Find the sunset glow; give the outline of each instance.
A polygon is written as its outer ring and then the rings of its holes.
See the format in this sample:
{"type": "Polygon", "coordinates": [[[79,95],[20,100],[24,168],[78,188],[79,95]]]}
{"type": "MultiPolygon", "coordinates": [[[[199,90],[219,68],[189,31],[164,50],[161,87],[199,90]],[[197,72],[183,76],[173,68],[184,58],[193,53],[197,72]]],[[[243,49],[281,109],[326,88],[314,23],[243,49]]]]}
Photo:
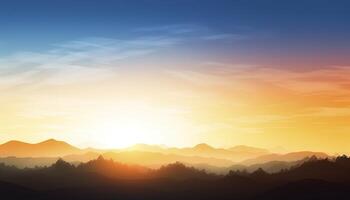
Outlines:
{"type": "MultiPolygon", "coordinates": [[[[120,15],[131,22],[113,22],[120,18],[116,15],[107,15],[110,11],[102,6],[99,10],[110,17],[109,26],[101,28],[101,18],[88,25],[81,18],[94,19],[90,5],[80,11],[78,20],[70,10],[64,18],[59,12],[48,13],[62,29],[43,26],[45,20],[35,17],[27,19],[38,26],[26,34],[21,26],[22,22],[17,17],[11,20],[19,26],[4,25],[7,31],[1,33],[0,72],[0,143],[15,139],[34,143],[51,138],[67,141],[80,147],[119,148],[141,143],[182,147],[205,143],[218,147],[229,147],[242,144],[272,149],[282,147],[288,151],[303,150],[324,151],[330,153],[348,153],[350,110],[350,70],[348,41],[344,37],[348,32],[348,26],[344,27],[335,15],[329,16],[327,29],[316,23],[311,25],[300,18],[300,29],[294,29],[293,13],[279,14],[273,24],[268,23],[270,15],[263,8],[255,14],[250,12],[249,5],[242,3],[242,11],[225,1],[222,5],[215,5],[223,14],[214,18],[208,10],[211,4],[202,10],[203,19],[199,19],[186,9],[175,8],[188,19],[175,18],[170,23],[157,20],[172,16],[178,16],[177,12],[145,14],[146,18],[140,17],[141,25],[131,16],[124,13],[120,15]],[[23,37],[15,37],[7,33],[11,30],[23,37]],[[256,21],[249,20],[249,12],[256,21]],[[74,24],[80,24],[73,33],[74,24]],[[63,34],[57,37],[56,32],[63,34]]],[[[321,15],[323,7],[311,14],[301,10],[302,16],[312,22],[317,15],[322,20],[328,16],[321,15]]],[[[0,23],[10,19],[2,13],[0,23]]],[[[159,3],[160,8],[167,7],[168,3],[159,3]]],[[[50,5],[42,4],[48,10],[52,9],[50,5]]],[[[336,12],[348,15],[344,10],[336,12]]],[[[30,15],[36,15],[34,11],[28,11],[30,15]]]]}
{"type": "Polygon", "coordinates": [[[350,200],[350,0],[29,0],[0,0],[0,200],[243,200],[350,200]]]}

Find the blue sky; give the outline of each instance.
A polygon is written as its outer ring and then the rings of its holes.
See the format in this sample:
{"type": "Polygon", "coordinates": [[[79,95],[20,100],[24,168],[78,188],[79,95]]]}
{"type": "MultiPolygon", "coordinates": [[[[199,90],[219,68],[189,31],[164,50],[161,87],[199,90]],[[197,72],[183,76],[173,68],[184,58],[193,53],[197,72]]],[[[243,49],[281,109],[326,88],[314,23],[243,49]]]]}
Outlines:
{"type": "Polygon", "coordinates": [[[65,0],[41,1],[35,0],[30,2],[16,1],[2,1],[0,9],[0,46],[1,44],[0,55],[7,55],[22,51],[43,51],[51,49],[53,45],[81,39],[95,37],[117,39],[133,39],[143,37],[171,37],[176,38],[179,34],[183,37],[187,37],[197,45],[191,45],[191,50],[195,47],[205,56],[212,55],[214,59],[220,59],[239,62],[257,62],[271,64],[289,63],[299,59],[308,64],[313,63],[316,56],[325,64],[347,64],[346,56],[350,53],[348,36],[350,32],[350,2],[342,0],[273,1],[243,0],[239,1],[227,0],[214,1],[176,0],[131,0],[127,1],[117,0],[104,0],[100,1],[84,0],[69,1],[65,0]],[[227,42],[213,42],[195,41],[196,37],[206,36],[214,39],[221,35],[227,42]],[[233,43],[231,37],[224,37],[230,35],[236,36],[233,43]],[[175,29],[188,29],[181,33],[175,29]]]}

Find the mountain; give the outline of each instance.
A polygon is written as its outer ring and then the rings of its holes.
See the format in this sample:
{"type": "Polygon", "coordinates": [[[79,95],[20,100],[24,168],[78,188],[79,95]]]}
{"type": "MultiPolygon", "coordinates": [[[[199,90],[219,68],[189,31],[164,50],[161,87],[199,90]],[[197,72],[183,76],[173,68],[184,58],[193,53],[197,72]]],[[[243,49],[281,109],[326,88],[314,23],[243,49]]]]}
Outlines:
{"type": "Polygon", "coordinates": [[[36,158],[30,157],[22,157],[24,158],[16,157],[3,157],[5,158],[0,158],[0,163],[3,163],[10,166],[14,166],[21,169],[26,168],[30,168],[47,166],[51,165],[55,162],[56,162],[58,158],[56,157],[34,157],[36,158]]]}
{"type": "Polygon", "coordinates": [[[300,165],[305,162],[309,161],[309,159],[303,159],[301,160],[288,162],[284,161],[271,161],[269,162],[250,165],[235,164],[229,167],[220,167],[212,165],[204,164],[194,164],[184,163],[188,166],[192,166],[198,169],[205,170],[208,172],[218,174],[226,174],[230,172],[228,171],[244,171],[250,173],[255,171],[259,169],[260,168],[269,173],[276,173],[281,171],[282,170],[287,170],[293,167],[299,166],[300,165]]]}
{"type": "Polygon", "coordinates": [[[88,162],[79,164],[77,167],[78,170],[81,171],[93,173],[98,173],[103,175],[107,177],[119,178],[128,179],[138,179],[145,178],[145,176],[143,176],[151,170],[148,168],[136,165],[129,165],[117,162],[110,160],[106,160],[103,156],[99,156],[97,159],[91,160],[88,162]]]}
{"type": "Polygon", "coordinates": [[[233,164],[233,162],[229,160],[225,159],[216,158],[212,157],[212,158],[197,156],[186,156],[178,154],[169,154],[157,152],[132,151],[131,151],[124,151],[120,152],[109,152],[102,154],[104,158],[108,159],[112,159],[119,162],[142,165],[153,168],[157,168],[163,165],[171,163],[178,161],[180,162],[194,164],[207,163],[210,165],[221,166],[221,167],[225,166],[229,166],[233,164]]]}
{"type": "Polygon", "coordinates": [[[248,166],[247,169],[248,172],[252,172],[257,170],[260,168],[269,173],[276,173],[282,170],[287,170],[291,168],[292,167],[299,165],[304,162],[304,158],[303,160],[291,161],[290,162],[284,161],[272,161],[265,163],[256,164],[248,166]]]}
{"type": "Polygon", "coordinates": [[[303,200],[316,199],[320,200],[337,199],[345,200],[349,199],[350,176],[350,157],[342,156],[332,159],[310,159],[299,165],[287,170],[272,174],[267,173],[261,168],[251,172],[230,171],[227,175],[216,175],[184,165],[177,162],[167,165],[155,170],[133,165],[127,165],[100,157],[95,160],[75,166],[61,159],[51,166],[45,168],[25,169],[18,169],[0,164],[0,191],[2,199],[38,199],[45,200],[72,199],[83,200],[88,199],[92,200],[103,199],[107,200],[118,199],[136,200],[141,199],[167,200],[190,199],[210,200],[215,199],[225,200],[240,199],[250,200],[299,199],[303,200]]]}
{"type": "Polygon", "coordinates": [[[161,167],[157,170],[153,172],[151,176],[159,178],[170,178],[179,180],[190,179],[201,179],[199,180],[208,179],[214,179],[218,177],[218,176],[213,174],[209,174],[205,171],[203,170],[199,170],[193,167],[189,167],[179,162],[175,162],[177,163],[172,163],[161,167]]]}
{"type": "MultiPolygon", "coordinates": [[[[101,155],[107,159],[112,159],[115,161],[131,164],[141,165],[146,166],[152,168],[157,168],[164,165],[178,161],[186,163],[190,166],[198,165],[204,163],[208,163],[209,165],[221,167],[226,167],[230,166],[235,163],[231,162],[233,161],[223,159],[211,158],[196,156],[185,156],[174,154],[166,154],[157,152],[129,151],[125,151],[121,152],[106,152],[102,153],[90,152],[79,154],[73,154],[61,157],[65,160],[76,165],[82,162],[87,162],[96,159],[101,155]]],[[[32,168],[37,166],[40,167],[52,165],[54,163],[60,158],[58,157],[23,157],[25,158],[17,157],[7,157],[3,158],[0,158],[0,163],[3,163],[7,165],[11,165],[15,166],[19,168],[23,168],[27,167],[32,168]]]]}
{"type": "Polygon", "coordinates": [[[265,163],[273,161],[284,161],[289,162],[294,161],[301,160],[307,157],[312,157],[314,156],[318,158],[327,158],[330,156],[325,153],[321,152],[303,151],[299,151],[301,152],[295,152],[284,154],[269,154],[260,156],[256,158],[250,159],[248,159],[242,162],[241,163],[245,165],[250,165],[262,163],[265,163]]]}
{"type": "Polygon", "coordinates": [[[284,161],[272,161],[264,163],[253,164],[248,166],[240,165],[234,165],[227,169],[226,168],[226,173],[230,170],[240,170],[240,171],[244,170],[250,173],[255,171],[259,169],[261,169],[269,173],[276,173],[281,171],[282,170],[287,170],[293,167],[295,167],[300,165],[303,163],[308,161],[308,159],[301,159],[303,160],[291,161],[290,162],[284,161]]]}
{"type": "Polygon", "coordinates": [[[157,168],[164,165],[178,161],[184,163],[189,166],[201,166],[200,168],[221,173],[229,171],[231,169],[244,169],[251,171],[260,168],[270,172],[275,172],[281,169],[289,168],[293,164],[289,163],[309,157],[315,156],[319,158],[325,158],[329,157],[327,154],[320,152],[303,151],[284,154],[273,154],[265,149],[241,145],[225,149],[223,148],[216,148],[204,143],[198,144],[192,147],[180,148],[169,148],[159,145],[137,144],[128,148],[116,150],[100,150],[91,148],[85,149],[79,149],[63,141],[59,141],[52,139],[33,144],[17,141],[10,141],[0,145],[0,162],[16,166],[20,168],[40,166],[47,166],[53,163],[60,157],[72,163],[76,164],[89,161],[95,159],[101,154],[106,158],[121,162],[142,165],[153,168],[157,168]]]}
{"type": "Polygon", "coordinates": [[[85,152],[87,153],[79,154],[73,154],[64,156],[63,159],[70,162],[87,162],[91,160],[93,160],[97,158],[102,154],[105,152],[100,153],[94,152],[85,152]]]}
{"type": "Polygon", "coordinates": [[[208,157],[217,158],[230,160],[234,162],[239,162],[248,159],[257,157],[265,154],[269,154],[270,152],[268,150],[257,148],[245,146],[239,146],[233,147],[229,149],[219,148],[215,148],[207,144],[203,143],[197,145],[193,147],[185,148],[171,148],[167,149],[167,152],[180,155],[208,157]]]}
{"type": "Polygon", "coordinates": [[[239,145],[232,147],[228,149],[229,151],[234,152],[245,153],[250,154],[248,153],[255,154],[266,154],[271,153],[266,149],[253,147],[242,145],[239,145]]]}
{"type": "Polygon", "coordinates": [[[210,159],[216,158],[215,159],[237,162],[257,157],[262,155],[269,154],[268,150],[259,148],[244,146],[238,146],[227,149],[221,148],[216,148],[204,143],[199,144],[192,147],[180,148],[170,148],[160,145],[137,144],[124,149],[115,149],[103,150],[90,148],[82,149],[77,148],[63,141],[59,141],[52,139],[33,144],[17,141],[10,141],[1,145],[0,146],[0,157],[36,158],[59,157],[70,156],[69,160],[73,160],[75,155],[75,160],[82,161],[87,161],[95,158],[99,155],[108,152],[134,152],[132,151],[143,152],[160,153],[162,154],[192,157],[200,157],[210,159]],[[90,155],[80,156],[83,154],[87,153],[90,152],[90,155]]]}
{"type": "Polygon", "coordinates": [[[39,143],[33,144],[17,141],[10,141],[1,145],[0,146],[0,157],[6,157],[10,156],[21,157],[59,157],[71,154],[81,153],[82,150],[75,147],[65,142],[52,139],[51,139],[39,143]]]}
{"type": "Polygon", "coordinates": [[[203,143],[199,144],[198,144],[192,148],[195,150],[200,151],[206,152],[204,151],[209,151],[209,152],[214,150],[216,149],[207,144],[203,143]]]}
{"type": "Polygon", "coordinates": [[[159,145],[137,144],[127,148],[120,150],[123,151],[136,151],[151,152],[155,152],[167,154],[175,154],[185,156],[197,156],[201,157],[214,158],[230,160],[234,162],[237,162],[267,154],[271,154],[268,150],[264,149],[241,145],[233,147],[228,149],[220,148],[216,148],[204,143],[200,143],[192,147],[178,148],[168,148],[164,146],[159,145]]]}
{"type": "Polygon", "coordinates": [[[27,167],[46,166],[51,164],[61,157],[70,162],[76,163],[85,162],[95,159],[100,155],[103,155],[107,158],[111,158],[117,161],[145,165],[151,167],[156,167],[178,161],[192,165],[197,165],[204,164],[219,167],[227,167],[232,165],[239,161],[257,157],[269,153],[267,150],[253,147],[243,146],[238,146],[227,149],[221,148],[216,148],[204,143],[198,144],[192,147],[180,148],[170,148],[160,145],[137,144],[133,146],[123,149],[118,149],[102,150],[90,148],[84,149],[77,148],[63,141],[59,141],[51,139],[39,143],[33,144],[17,141],[10,141],[0,145],[0,162],[16,166],[22,168],[27,167]]]}

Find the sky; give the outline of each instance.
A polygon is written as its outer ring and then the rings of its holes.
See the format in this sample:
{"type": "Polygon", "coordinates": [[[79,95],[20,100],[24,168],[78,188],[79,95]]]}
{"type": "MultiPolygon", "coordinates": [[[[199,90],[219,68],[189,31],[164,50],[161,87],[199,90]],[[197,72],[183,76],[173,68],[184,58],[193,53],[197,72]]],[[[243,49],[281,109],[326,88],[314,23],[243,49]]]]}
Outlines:
{"type": "Polygon", "coordinates": [[[350,131],[350,2],[343,0],[309,0],[305,1],[249,0],[200,0],[116,0],[34,1],[3,0],[0,7],[0,143],[10,140],[21,140],[29,142],[37,142],[50,138],[60,139],[81,147],[120,148],[137,143],[160,144],[171,146],[189,146],[204,142],[219,147],[229,147],[242,144],[273,149],[282,147],[290,151],[301,150],[325,151],[332,153],[349,153],[350,131]]]}

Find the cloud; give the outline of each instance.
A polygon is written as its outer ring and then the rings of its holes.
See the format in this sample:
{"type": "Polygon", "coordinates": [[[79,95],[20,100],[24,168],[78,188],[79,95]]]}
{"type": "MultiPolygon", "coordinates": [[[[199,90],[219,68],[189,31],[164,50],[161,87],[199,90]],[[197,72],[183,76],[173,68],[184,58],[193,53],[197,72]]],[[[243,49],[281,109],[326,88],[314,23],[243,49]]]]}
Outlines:
{"type": "Polygon", "coordinates": [[[188,70],[175,70],[169,71],[170,75],[187,80],[195,80],[196,84],[206,84],[231,85],[239,81],[260,81],[290,90],[300,94],[327,94],[343,92],[343,93],[350,94],[350,66],[329,66],[325,68],[318,68],[306,71],[295,71],[285,68],[271,67],[255,65],[249,65],[231,64],[216,62],[206,62],[201,65],[205,68],[190,69],[188,70]]]}
{"type": "Polygon", "coordinates": [[[202,26],[191,24],[175,24],[150,27],[146,27],[135,29],[139,36],[131,36],[127,39],[95,37],[90,37],[51,45],[52,48],[45,51],[37,52],[18,52],[8,56],[0,57],[0,89],[25,85],[29,85],[41,83],[52,84],[62,84],[82,81],[102,79],[110,76],[115,73],[122,63],[128,62],[135,58],[147,56],[156,52],[182,44],[186,45],[189,41],[202,42],[213,40],[226,39],[241,39],[241,35],[226,33],[218,33],[202,26]]]}
{"type": "Polygon", "coordinates": [[[224,109],[241,114],[242,118],[237,118],[233,121],[238,124],[245,121],[252,123],[268,123],[285,124],[287,127],[292,124],[298,122],[302,123],[304,118],[313,118],[315,122],[324,120],[325,117],[331,121],[336,117],[349,117],[350,93],[350,67],[346,66],[330,66],[322,68],[316,68],[311,70],[297,71],[285,68],[248,65],[240,65],[212,62],[208,62],[201,68],[194,68],[186,70],[177,70],[167,71],[169,76],[176,78],[179,81],[190,85],[205,94],[211,93],[210,98],[216,98],[223,105],[224,109]],[[230,102],[247,103],[236,107],[229,105],[230,102]],[[253,115],[248,112],[254,109],[256,113],[253,115]],[[288,115],[288,119],[283,117],[288,115]]]}
{"type": "Polygon", "coordinates": [[[248,37],[246,35],[236,34],[214,34],[210,35],[202,36],[201,38],[205,40],[234,40],[234,41],[247,39],[248,37]]]}
{"type": "Polygon", "coordinates": [[[175,24],[171,25],[163,25],[151,27],[148,27],[138,28],[133,31],[139,33],[146,35],[151,34],[169,35],[183,37],[189,39],[193,39],[205,41],[227,40],[232,41],[243,40],[249,38],[248,35],[242,34],[222,32],[218,32],[208,27],[196,25],[194,24],[175,24]]]}
{"type": "Polygon", "coordinates": [[[171,69],[163,70],[164,73],[170,76],[190,82],[197,85],[204,85],[208,86],[212,85],[223,86],[231,86],[233,85],[238,86],[240,79],[241,81],[240,75],[242,75],[249,71],[254,70],[260,67],[256,65],[238,64],[233,64],[221,62],[215,62],[209,61],[211,62],[205,62],[198,64],[198,66],[188,69],[171,69]]]}
{"type": "Polygon", "coordinates": [[[309,111],[302,114],[300,114],[297,116],[304,117],[342,117],[350,117],[350,107],[318,107],[320,108],[306,110],[309,111]]]}
{"type": "Polygon", "coordinates": [[[100,74],[102,78],[111,73],[112,70],[118,67],[118,62],[124,60],[136,57],[147,55],[160,50],[180,43],[181,41],[176,38],[155,36],[153,37],[144,37],[127,40],[123,40],[107,38],[87,38],[79,40],[70,41],[60,44],[54,44],[52,49],[45,52],[19,52],[9,56],[0,58],[0,88],[5,86],[36,83],[40,78],[40,81],[47,81],[52,84],[84,80],[87,79],[96,79],[100,74]]]}
{"type": "Polygon", "coordinates": [[[144,27],[138,28],[134,30],[135,32],[150,33],[158,33],[177,34],[186,34],[198,32],[203,31],[207,31],[208,29],[209,28],[193,24],[175,24],[171,25],[164,25],[149,27],[144,27]]]}
{"type": "Polygon", "coordinates": [[[268,123],[285,120],[288,120],[289,118],[289,117],[282,115],[254,115],[252,116],[240,116],[230,119],[229,118],[230,122],[239,124],[250,125],[254,125],[268,123]]]}
{"type": "Polygon", "coordinates": [[[175,77],[186,81],[192,83],[199,85],[223,85],[227,83],[227,81],[223,79],[219,76],[203,73],[191,70],[183,70],[179,71],[175,70],[167,70],[163,72],[167,74],[168,75],[173,76],[175,77]]]}

